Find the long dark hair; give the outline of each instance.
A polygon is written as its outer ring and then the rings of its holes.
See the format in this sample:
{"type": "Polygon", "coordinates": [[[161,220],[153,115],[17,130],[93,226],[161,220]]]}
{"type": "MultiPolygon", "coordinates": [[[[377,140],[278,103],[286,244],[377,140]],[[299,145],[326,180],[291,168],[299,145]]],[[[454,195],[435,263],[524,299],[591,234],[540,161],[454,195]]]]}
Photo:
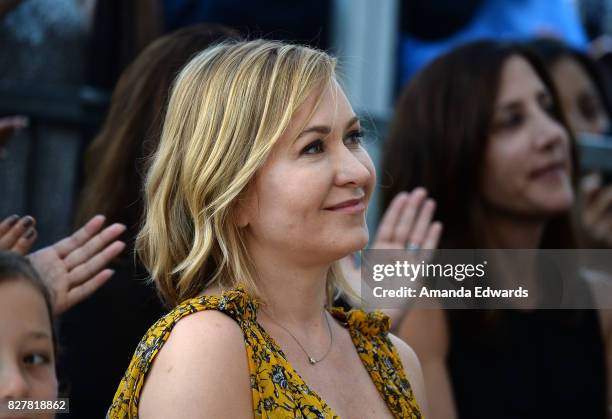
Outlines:
{"type": "MultiPolygon", "coordinates": [[[[484,248],[481,221],[473,210],[475,203],[479,202],[485,148],[489,137],[500,83],[502,67],[511,56],[519,55],[528,61],[551,94],[553,101],[552,116],[571,134],[561,110],[557,93],[544,65],[529,49],[518,44],[489,41],[478,41],[460,47],[438,58],[416,75],[403,91],[398,101],[385,147],[382,169],[382,208],[387,208],[395,194],[423,185],[437,203],[436,218],[445,225],[440,248],[484,248]]],[[[546,226],[541,246],[545,248],[569,248],[574,247],[569,211],[553,218],[546,226]]],[[[573,168],[577,167],[575,142],[571,137],[573,168]]]]}
{"type": "Polygon", "coordinates": [[[35,269],[31,264],[27,258],[16,253],[0,250],[0,282],[11,280],[24,280],[34,287],[35,290],[40,293],[44,300],[47,314],[48,314],[51,327],[53,349],[57,356],[58,346],[56,329],[54,320],[53,303],[51,293],[35,269]]]}
{"type": "Polygon", "coordinates": [[[583,69],[594,85],[603,107],[608,117],[612,119],[612,104],[609,93],[610,88],[602,71],[595,61],[591,59],[588,55],[565,44],[555,39],[541,38],[526,43],[526,45],[536,53],[543,61],[549,69],[561,59],[566,57],[574,60],[583,69]]]}
{"type": "Polygon", "coordinates": [[[181,29],[160,38],[147,47],[123,73],[113,94],[109,113],[101,130],[87,151],[85,169],[86,177],[75,222],[80,225],[97,213],[105,214],[109,222],[121,222],[128,226],[127,235],[130,240],[135,237],[142,211],[141,189],[148,158],[157,147],[167,106],[171,84],[181,68],[197,53],[221,40],[238,37],[238,32],[225,26],[214,24],[203,24],[181,29]]]}

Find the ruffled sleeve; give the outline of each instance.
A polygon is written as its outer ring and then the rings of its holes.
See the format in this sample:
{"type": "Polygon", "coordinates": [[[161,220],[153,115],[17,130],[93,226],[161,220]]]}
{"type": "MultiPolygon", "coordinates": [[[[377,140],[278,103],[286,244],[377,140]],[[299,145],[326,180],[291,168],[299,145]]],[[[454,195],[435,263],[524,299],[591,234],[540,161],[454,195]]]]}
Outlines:
{"type": "Polygon", "coordinates": [[[342,308],[333,308],[331,311],[332,315],[347,327],[352,330],[357,330],[364,335],[369,336],[386,336],[390,328],[390,317],[380,311],[365,312],[365,311],[357,309],[353,309],[347,312],[342,308]]]}

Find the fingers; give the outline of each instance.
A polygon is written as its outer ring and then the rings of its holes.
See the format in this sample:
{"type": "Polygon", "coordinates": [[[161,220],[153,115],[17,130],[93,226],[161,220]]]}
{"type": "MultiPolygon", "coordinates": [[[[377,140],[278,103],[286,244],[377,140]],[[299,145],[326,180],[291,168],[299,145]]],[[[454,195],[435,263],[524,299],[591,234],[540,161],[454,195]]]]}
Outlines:
{"type": "Polygon", "coordinates": [[[69,287],[73,287],[86,281],[95,276],[100,271],[115,257],[125,249],[125,243],[116,240],[94,256],[90,258],[85,262],[75,267],[69,274],[69,287]]]}
{"type": "Polygon", "coordinates": [[[601,243],[605,243],[608,247],[612,242],[612,217],[607,217],[610,219],[603,219],[589,227],[588,231],[592,238],[601,243]]]}
{"type": "Polygon", "coordinates": [[[404,248],[408,242],[422,247],[426,244],[432,248],[436,248],[441,232],[441,224],[437,223],[431,224],[436,206],[435,201],[427,198],[427,191],[420,187],[410,193],[402,192],[395,197],[382,219],[373,248],[404,248]]]}
{"type": "Polygon", "coordinates": [[[100,230],[104,224],[105,218],[103,215],[96,215],[91,219],[82,227],[70,236],[61,240],[53,245],[55,250],[61,259],[65,258],[67,256],[73,251],[84,244],[100,230]]]}
{"type": "Polygon", "coordinates": [[[424,241],[432,220],[435,209],[435,202],[431,199],[427,199],[423,204],[419,213],[412,232],[409,237],[409,241],[418,245],[422,247],[424,241]]]}
{"type": "MultiPolygon", "coordinates": [[[[22,217],[21,220],[17,215],[13,215],[2,221],[0,229],[0,250],[13,250],[20,238],[24,237],[25,241],[29,241],[29,247],[35,239],[36,234],[32,235],[32,231],[35,226],[35,221],[33,217],[29,216],[22,217]],[[25,236],[29,236],[26,240],[25,236]]],[[[27,243],[22,242],[15,251],[20,251],[17,249],[25,248],[27,243]]]]}
{"type": "Polygon", "coordinates": [[[30,250],[37,238],[37,232],[34,227],[30,227],[25,233],[24,235],[19,238],[11,250],[22,255],[26,255],[30,250]]]}
{"type": "Polygon", "coordinates": [[[78,286],[74,287],[68,292],[65,307],[56,307],[55,314],[59,315],[66,311],[70,308],[89,297],[110,279],[114,273],[114,271],[110,269],[105,269],[100,272],[91,279],[78,286]]]}
{"type": "Polygon", "coordinates": [[[585,205],[583,217],[586,224],[594,224],[603,218],[606,218],[612,206],[612,187],[606,187],[594,196],[590,200],[585,202],[585,205]]]}
{"type": "Polygon", "coordinates": [[[602,184],[601,176],[597,173],[593,173],[583,177],[580,181],[580,190],[587,202],[589,202],[600,189],[602,184]]]}
{"type": "MultiPolygon", "coordinates": [[[[421,208],[424,200],[427,194],[424,188],[416,188],[410,195],[409,199],[406,205],[404,206],[403,211],[396,229],[394,231],[394,236],[392,240],[399,243],[403,247],[413,233],[415,226],[415,219],[422,214],[421,208]]],[[[421,243],[415,241],[415,243],[421,243]]]]}
{"type": "Polygon", "coordinates": [[[0,223],[0,237],[1,237],[13,227],[19,220],[19,216],[15,214],[12,215],[7,217],[3,220],[0,223]]]}
{"type": "Polygon", "coordinates": [[[126,228],[123,224],[115,223],[89,239],[85,243],[74,250],[65,258],[65,265],[67,270],[70,271],[76,266],[90,259],[108,244],[120,236],[124,232],[126,228]]]}
{"type": "Polygon", "coordinates": [[[441,235],[443,228],[442,223],[438,222],[435,222],[430,225],[422,245],[422,249],[428,249],[432,250],[437,248],[441,235]]]}
{"type": "Polygon", "coordinates": [[[410,195],[406,192],[399,192],[393,199],[384,214],[379,225],[376,240],[376,242],[391,242],[393,238],[396,225],[400,218],[403,207],[408,202],[410,195]]]}

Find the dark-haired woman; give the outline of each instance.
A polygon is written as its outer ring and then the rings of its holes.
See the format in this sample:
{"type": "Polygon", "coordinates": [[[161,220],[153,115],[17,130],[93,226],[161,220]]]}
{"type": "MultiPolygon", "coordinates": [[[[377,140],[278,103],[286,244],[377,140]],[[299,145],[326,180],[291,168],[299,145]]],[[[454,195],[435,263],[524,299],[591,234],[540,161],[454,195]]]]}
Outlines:
{"type": "MultiPolygon", "coordinates": [[[[383,169],[393,186],[384,191],[383,206],[400,190],[424,185],[438,205],[437,217],[445,226],[440,249],[507,249],[574,248],[569,212],[574,202],[574,179],[577,168],[572,137],[561,111],[555,88],[542,63],[524,47],[483,41],[461,47],[439,58],[416,76],[400,97],[387,146],[383,169]]],[[[608,312],[593,310],[556,311],[533,309],[538,305],[528,308],[494,311],[472,310],[414,310],[405,317],[399,335],[414,347],[422,362],[432,418],[479,418],[606,417],[606,356],[610,356],[609,338],[612,323],[608,312]]],[[[610,295],[610,284],[592,277],[589,282],[579,281],[588,298],[610,295]]],[[[535,260],[510,272],[533,284],[537,283],[535,260]]]]}
{"type": "MultiPolygon", "coordinates": [[[[599,135],[610,135],[612,119],[612,106],[609,96],[609,90],[600,68],[589,56],[556,40],[548,39],[538,39],[528,44],[546,63],[559,94],[560,100],[570,127],[576,135],[585,133],[599,135]]],[[[612,203],[612,186],[603,184],[601,174],[591,173],[585,175],[580,182],[580,205],[576,208],[580,243],[586,247],[612,247],[612,214],[610,210],[612,203]]]]}

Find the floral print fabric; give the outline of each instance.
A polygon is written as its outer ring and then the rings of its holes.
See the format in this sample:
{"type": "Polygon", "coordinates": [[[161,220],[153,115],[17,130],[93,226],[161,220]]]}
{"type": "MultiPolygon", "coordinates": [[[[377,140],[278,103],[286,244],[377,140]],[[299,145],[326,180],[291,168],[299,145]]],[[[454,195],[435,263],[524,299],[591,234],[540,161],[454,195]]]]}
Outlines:
{"type": "MultiPolygon", "coordinates": [[[[254,414],[255,418],[300,418],[325,419],[338,417],[326,403],[307,386],[288,361],[280,348],[256,321],[257,303],[242,288],[238,287],[219,296],[208,296],[191,299],[182,303],[152,326],[139,344],[131,362],[119,386],[107,415],[111,419],[138,418],[138,404],[145,377],[156,355],[170,335],[172,329],[181,318],[198,311],[214,309],[231,316],[240,326],[243,332],[248,357],[254,414]]],[[[345,311],[335,307],[331,312],[334,317],[347,327],[360,358],[385,402],[396,418],[421,418],[420,412],[396,350],[387,336],[389,327],[389,318],[380,312],[367,313],[360,310],[345,311]]]]}

